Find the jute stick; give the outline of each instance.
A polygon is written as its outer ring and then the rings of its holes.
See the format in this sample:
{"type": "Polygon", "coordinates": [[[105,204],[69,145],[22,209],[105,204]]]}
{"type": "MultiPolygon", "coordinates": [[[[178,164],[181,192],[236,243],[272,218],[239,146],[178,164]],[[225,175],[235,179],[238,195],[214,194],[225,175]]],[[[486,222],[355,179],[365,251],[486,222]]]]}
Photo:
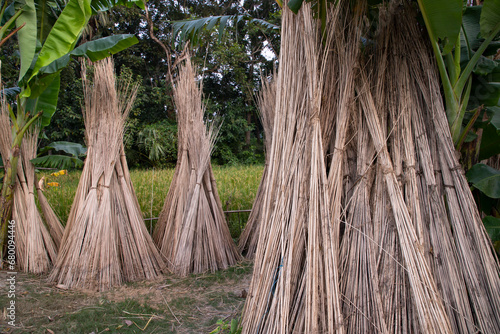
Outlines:
{"type": "Polygon", "coordinates": [[[125,120],[132,106],[138,87],[127,82],[116,83],[112,59],[107,59],[94,64],[90,72],[83,66],[83,76],[85,99],[84,118],[86,127],[87,157],[63,238],[60,253],[49,280],[65,285],[70,288],[94,288],[105,290],[123,282],[158,277],[165,268],[163,261],[146,229],[141,211],[132,186],[123,150],[123,135],[125,120]]]}
{"type": "Polygon", "coordinates": [[[188,55],[186,62],[179,67],[178,79],[174,88],[174,98],[178,111],[178,159],[174,176],[154,233],[154,239],[168,263],[171,270],[179,275],[184,276],[190,273],[199,273],[224,269],[236,263],[241,258],[232,239],[225,219],[210,163],[210,158],[214,145],[218,129],[214,122],[207,128],[203,120],[205,109],[202,102],[202,89],[195,83],[195,72],[188,55]]]}

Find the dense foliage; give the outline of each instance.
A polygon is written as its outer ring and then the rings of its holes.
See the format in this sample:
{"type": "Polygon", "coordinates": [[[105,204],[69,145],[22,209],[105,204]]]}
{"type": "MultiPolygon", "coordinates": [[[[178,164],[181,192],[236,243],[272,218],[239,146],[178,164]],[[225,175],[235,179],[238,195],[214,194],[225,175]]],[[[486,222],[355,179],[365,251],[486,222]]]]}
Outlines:
{"type": "MultiPolygon", "coordinates": [[[[242,6],[239,1],[187,1],[182,4],[155,0],[147,3],[154,28],[154,33],[172,52],[172,57],[167,57],[161,46],[151,38],[144,11],[138,8],[116,7],[105,16],[92,17],[85,39],[91,39],[124,33],[133,33],[139,38],[138,44],[114,56],[118,74],[128,76],[141,83],[137,101],[128,122],[126,138],[127,152],[130,165],[135,167],[172,166],[176,160],[176,128],[175,109],[171,96],[171,84],[168,74],[168,62],[174,63],[185,45],[177,35],[176,42],[172,43],[172,21],[219,15],[238,15],[245,14],[278,24],[280,17],[279,7],[275,2],[245,1],[242,6]]],[[[262,129],[258,117],[254,96],[259,89],[260,73],[269,74],[275,64],[279,38],[275,32],[255,23],[244,21],[230,23],[219,40],[217,31],[204,31],[200,33],[199,44],[189,46],[194,51],[194,60],[203,76],[203,85],[206,102],[206,118],[222,117],[222,126],[212,160],[219,164],[259,163],[264,161],[262,129]]],[[[58,103],[57,117],[53,118],[51,125],[44,130],[46,138],[40,145],[44,146],[54,141],[66,141],[84,144],[83,120],[81,112],[82,94],[79,62],[72,62],[61,74],[61,92],[58,103]]],[[[4,77],[9,78],[8,73],[4,73],[4,77]]]]}

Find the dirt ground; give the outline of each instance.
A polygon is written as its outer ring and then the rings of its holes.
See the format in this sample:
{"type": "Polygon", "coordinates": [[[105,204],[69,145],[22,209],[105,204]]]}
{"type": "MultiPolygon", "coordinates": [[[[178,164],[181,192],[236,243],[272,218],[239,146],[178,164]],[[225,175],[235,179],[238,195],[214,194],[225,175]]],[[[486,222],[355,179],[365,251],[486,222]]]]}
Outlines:
{"type": "Polygon", "coordinates": [[[251,262],[244,262],[224,271],[180,278],[169,275],[155,281],[149,281],[129,283],[105,292],[64,290],[46,282],[46,276],[37,276],[21,273],[17,274],[15,286],[15,298],[10,298],[7,271],[0,272],[0,303],[3,314],[0,324],[0,333],[81,333],[85,334],[116,333],[209,333],[219,328],[219,333],[226,333],[222,329],[234,319],[239,319],[250,283],[252,267],[251,262]],[[15,321],[16,327],[12,328],[7,323],[8,307],[11,300],[15,300],[15,321]]]}

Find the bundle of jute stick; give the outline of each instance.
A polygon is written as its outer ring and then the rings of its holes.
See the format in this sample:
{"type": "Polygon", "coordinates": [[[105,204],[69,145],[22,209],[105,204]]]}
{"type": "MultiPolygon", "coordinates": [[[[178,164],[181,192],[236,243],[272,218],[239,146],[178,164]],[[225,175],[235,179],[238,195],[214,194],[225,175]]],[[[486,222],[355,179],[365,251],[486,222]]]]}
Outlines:
{"type": "MultiPolygon", "coordinates": [[[[16,259],[21,270],[33,273],[43,273],[48,271],[56,260],[58,248],[62,238],[63,228],[58,218],[52,209],[40,188],[36,179],[35,168],[30,160],[36,157],[38,138],[40,127],[35,124],[25,133],[20,150],[20,157],[17,170],[17,182],[15,186],[12,218],[15,222],[16,259]],[[42,212],[40,213],[36,203],[37,197],[42,212]]],[[[0,151],[3,158],[8,157],[11,149],[13,132],[5,98],[2,97],[0,120],[0,151]]]]}
{"type": "MultiPolygon", "coordinates": [[[[439,92],[439,82],[436,68],[431,69],[433,58],[429,48],[422,47],[417,57],[411,59],[410,67],[421,65],[419,73],[411,72],[416,87],[421,93],[421,110],[428,112],[412,117],[420,122],[415,127],[415,140],[419,154],[427,155],[430,150],[433,163],[422,167],[421,183],[427,182],[428,188],[421,191],[428,200],[423,206],[424,211],[430,218],[431,227],[429,239],[437,275],[440,275],[439,283],[448,299],[447,307],[457,323],[461,321],[457,326],[463,333],[467,327],[471,331],[471,314],[477,319],[473,331],[492,332],[500,332],[500,266],[491,247],[491,243],[483,225],[462,168],[459,164],[449,132],[445,111],[439,92]],[[471,312],[469,313],[466,306],[459,305],[464,303],[465,292],[453,282],[459,282],[462,275],[469,297],[471,312]],[[427,124],[426,134],[430,134],[429,146],[422,142],[419,130],[423,132],[427,124]],[[435,178],[433,179],[431,173],[434,166],[435,178]],[[438,272],[449,271],[445,275],[438,272]],[[448,237],[444,240],[443,235],[448,237]]],[[[407,43],[407,50],[413,48],[407,43]]],[[[417,34],[417,28],[413,32],[417,34]]]]}
{"type": "MultiPolygon", "coordinates": [[[[365,63],[357,72],[355,90],[358,96],[358,112],[352,115],[354,134],[357,139],[357,145],[346,146],[355,160],[355,165],[346,170],[351,180],[355,180],[345,198],[345,230],[342,237],[341,254],[342,267],[341,272],[341,282],[344,299],[343,309],[346,316],[346,328],[349,333],[364,332],[392,332],[398,329],[411,330],[419,327],[432,332],[450,332],[451,328],[443,303],[428,263],[418,243],[418,233],[411,199],[413,182],[401,187],[399,175],[402,156],[398,150],[404,135],[391,129],[390,148],[386,144],[386,127],[395,125],[386,119],[393,120],[391,107],[400,101],[399,91],[386,90],[388,81],[377,82],[377,96],[389,97],[383,103],[376,105],[371,92],[371,79],[377,77],[367,75],[372,63],[365,63]],[[393,233],[389,240],[395,244],[387,244],[384,249],[392,258],[386,260],[397,270],[389,276],[386,271],[378,271],[378,241],[381,231],[393,233]],[[403,267],[403,272],[391,262],[398,261],[403,267]],[[389,298],[389,293],[396,291],[397,297],[389,298]],[[406,305],[401,303],[402,297],[406,297],[406,305]],[[374,184],[377,191],[371,191],[374,184]],[[408,296],[413,301],[408,303],[408,296]],[[379,278],[379,272],[383,277],[379,278]]],[[[389,62],[377,58],[374,64],[384,71],[389,62]]],[[[376,46],[385,52],[393,46],[381,43],[376,46]]],[[[386,22],[381,19],[379,27],[386,27],[386,22]]]]}
{"type": "Polygon", "coordinates": [[[360,74],[359,98],[377,156],[373,163],[376,183],[380,188],[371,200],[373,216],[377,218],[373,233],[368,236],[375,241],[378,252],[380,290],[386,303],[382,306],[388,331],[435,331],[461,333],[480,332],[496,332],[500,330],[498,308],[500,287],[499,268],[494,256],[460,165],[456,159],[439,90],[439,81],[432,54],[417,23],[415,10],[408,1],[392,1],[388,7],[381,7],[374,71],[371,82],[360,74]],[[398,218],[396,207],[402,198],[409,214],[398,218]],[[402,265],[394,266],[395,259],[400,259],[402,265]],[[400,303],[405,296],[410,297],[404,304],[400,303]],[[443,306],[446,312],[447,322],[441,310],[443,306]],[[394,168],[388,173],[388,162],[394,168]],[[392,213],[386,208],[390,202],[392,213]],[[418,246],[414,252],[410,244],[418,246]],[[378,131],[376,117],[381,127],[378,131]]]}
{"type": "Polygon", "coordinates": [[[274,75],[270,82],[264,77],[261,78],[262,85],[261,90],[257,96],[257,101],[260,117],[264,132],[264,137],[266,160],[260,184],[247,222],[244,229],[241,234],[238,245],[238,250],[248,258],[254,258],[258,241],[265,190],[269,165],[269,157],[271,149],[272,136],[274,117],[274,110],[276,95],[276,81],[274,75]]]}
{"type": "Polygon", "coordinates": [[[84,115],[88,150],[83,171],[65,231],[58,259],[49,279],[67,287],[107,289],[122,282],[155,278],[160,275],[165,265],[145,226],[141,210],[132,185],[125,157],[123,145],[123,134],[126,119],[135,99],[137,87],[128,81],[116,83],[112,59],[106,59],[91,65],[90,72],[85,64],[82,68],[85,100],[84,115]]]}
{"type": "Polygon", "coordinates": [[[160,249],[161,253],[165,256],[172,271],[177,274],[183,276],[192,273],[199,273],[224,269],[236,263],[241,258],[230,234],[224,215],[210,163],[210,159],[218,129],[214,122],[207,128],[203,120],[205,109],[202,102],[202,90],[195,81],[196,74],[188,55],[184,64],[180,65],[177,80],[174,87],[174,100],[177,108],[178,130],[178,159],[173,179],[154,233],[154,239],[160,249]]]}
{"type": "Polygon", "coordinates": [[[362,43],[365,2],[357,2],[353,8],[346,2],[339,2],[327,12],[327,29],[333,37],[311,38],[301,26],[311,11],[305,3],[295,18],[284,8],[275,124],[262,224],[253,277],[243,317],[243,333],[379,333],[499,333],[500,270],[454,150],[439,89],[439,80],[431,50],[416,19],[416,13],[410,1],[394,0],[381,6],[378,29],[373,43],[362,43]],[[320,184],[327,181],[320,177],[323,161],[329,164],[327,196],[323,197],[320,184]],[[329,290],[323,285],[326,269],[340,277],[329,290]],[[314,223],[315,211],[329,222],[328,230],[317,229],[314,223]],[[329,249],[335,250],[331,262],[324,255],[320,261],[314,257],[329,249]],[[319,241],[326,230],[332,241],[330,249],[319,241]],[[311,66],[309,60],[318,55],[317,65],[311,66]],[[318,104],[320,125],[314,120],[318,104]],[[328,303],[322,303],[322,293],[328,294],[328,303]],[[317,153],[321,147],[325,154],[320,159],[317,153]],[[325,48],[326,52],[310,51],[325,48]],[[320,73],[316,79],[309,74],[320,73]],[[321,211],[325,203],[329,210],[321,211]],[[322,147],[315,146],[321,140],[322,147]]]}
{"type": "Polygon", "coordinates": [[[275,115],[267,181],[253,276],[242,320],[244,333],[326,333],[343,332],[338,275],[338,242],[335,238],[335,230],[331,224],[321,122],[324,118],[322,104],[322,91],[325,67],[318,61],[323,52],[317,24],[312,15],[310,3],[304,3],[297,16],[284,6],[282,20],[280,66],[277,79],[275,115]]]}

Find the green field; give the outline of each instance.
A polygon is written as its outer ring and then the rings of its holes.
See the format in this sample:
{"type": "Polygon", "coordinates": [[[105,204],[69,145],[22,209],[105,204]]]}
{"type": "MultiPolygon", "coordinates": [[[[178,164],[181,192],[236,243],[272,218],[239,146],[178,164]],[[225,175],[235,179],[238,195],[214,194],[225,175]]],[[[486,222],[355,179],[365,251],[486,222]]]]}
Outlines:
{"type": "MultiPolygon", "coordinates": [[[[225,211],[251,209],[263,171],[263,165],[251,165],[249,166],[214,166],[213,170],[223,207],[225,211]]],[[[131,170],[131,176],[138,200],[149,230],[153,230],[156,220],[148,220],[159,216],[173,176],[174,169],[155,170],[131,170]]],[[[43,171],[38,174],[38,179],[45,175],[47,183],[56,182],[60,185],[55,187],[46,186],[45,195],[64,225],[68,217],[81,174],[80,170],[74,170],[65,175],[55,177],[51,176],[51,172],[43,171]]],[[[233,238],[238,238],[245,223],[248,218],[249,213],[228,213],[226,216],[233,238]]]]}

